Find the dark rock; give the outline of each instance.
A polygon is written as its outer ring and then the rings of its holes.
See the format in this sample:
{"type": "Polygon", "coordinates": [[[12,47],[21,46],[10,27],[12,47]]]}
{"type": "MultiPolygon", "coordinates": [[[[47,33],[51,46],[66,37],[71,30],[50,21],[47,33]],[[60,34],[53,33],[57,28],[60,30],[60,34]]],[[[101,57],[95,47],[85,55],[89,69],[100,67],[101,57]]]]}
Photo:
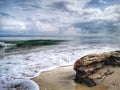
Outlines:
{"type": "Polygon", "coordinates": [[[112,52],[107,52],[99,54],[93,54],[87,55],[76,61],[74,65],[74,69],[76,72],[76,74],[75,81],[80,83],[84,83],[88,85],[89,86],[94,86],[96,85],[108,75],[110,75],[114,72],[108,69],[106,69],[106,67],[111,66],[120,66],[120,51],[110,51],[112,52]]]}
{"type": "Polygon", "coordinates": [[[5,46],[1,45],[0,44],[0,48],[3,48],[5,46]]]}

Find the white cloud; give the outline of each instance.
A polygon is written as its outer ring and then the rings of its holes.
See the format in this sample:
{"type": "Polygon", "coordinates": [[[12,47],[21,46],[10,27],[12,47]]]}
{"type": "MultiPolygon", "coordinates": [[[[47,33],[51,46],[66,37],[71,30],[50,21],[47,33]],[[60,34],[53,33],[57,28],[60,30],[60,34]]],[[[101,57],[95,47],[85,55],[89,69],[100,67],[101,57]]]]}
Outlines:
{"type": "Polygon", "coordinates": [[[120,28],[120,22],[118,23],[114,23],[115,26],[119,26],[120,28]]]}
{"type": "Polygon", "coordinates": [[[57,28],[51,24],[49,23],[45,23],[38,21],[37,20],[35,24],[37,28],[37,30],[45,32],[56,32],[57,30],[57,28]]]}
{"type": "Polygon", "coordinates": [[[120,16],[120,8],[119,10],[120,6],[120,5],[112,5],[114,6],[109,6],[107,7],[103,10],[102,10],[99,8],[91,8],[83,9],[82,13],[83,11],[82,16],[83,20],[81,21],[85,22],[83,21],[87,22],[85,21],[99,20],[99,19],[102,20],[115,21],[119,20],[120,16]]]}
{"type": "Polygon", "coordinates": [[[85,35],[89,33],[87,31],[80,28],[79,29],[74,27],[70,27],[66,29],[65,29],[62,34],[62,35],[67,36],[82,36],[84,32],[84,36],[85,35]]]}
{"type": "Polygon", "coordinates": [[[13,19],[8,19],[10,18],[6,19],[4,19],[4,18],[0,20],[2,28],[1,26],[1,29],[6,30],[26,30],[27,28],[26,27],[26,23],[24,22],[13,19]]]}
{"type": "Polygon", "coordinates": [[[72,4],[67,4],[67,6],[66,6],[69,11],[80,11],[87,3],[91,1],[92,0],[73,0],[75,1],[71,0],[66,0],[72,4]]]}
{"type": "Polygon", "coordinates": [[[105,4],[108,3],[104,0],[100,0],[97,2],[105,4]]]}
{"type": "Polygon", "coordinates": [[[76,28],[69,28],[66,30],[64,30],[63,35],[68,36],[77,36],[78,35],[77,30],[74,29],[76,28]]]}

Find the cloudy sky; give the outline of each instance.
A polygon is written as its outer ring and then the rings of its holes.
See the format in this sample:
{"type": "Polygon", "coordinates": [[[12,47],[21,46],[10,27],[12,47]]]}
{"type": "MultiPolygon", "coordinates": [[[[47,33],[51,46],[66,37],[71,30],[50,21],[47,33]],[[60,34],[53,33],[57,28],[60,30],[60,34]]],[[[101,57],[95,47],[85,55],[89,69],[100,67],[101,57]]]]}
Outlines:
{"type": "Polygon", "coordinates": [[[120,0],[0,0],[0,36],[7,35],[37,35],[66,36],[72,36],[89,35],[94,35],[99,34],[97,35],[116,34],[120,34],[120,0]]]}

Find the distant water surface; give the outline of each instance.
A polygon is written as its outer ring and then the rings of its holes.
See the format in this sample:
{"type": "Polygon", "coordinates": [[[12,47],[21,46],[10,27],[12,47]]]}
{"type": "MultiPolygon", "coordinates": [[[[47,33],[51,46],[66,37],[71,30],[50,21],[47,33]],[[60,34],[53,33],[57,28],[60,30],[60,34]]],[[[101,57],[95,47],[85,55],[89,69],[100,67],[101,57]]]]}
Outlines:
{"type": "Polygon", "coordinates": [[[104,43],[108,44],[106,43],[110,44],[117,43],[115,44],[120,44],[120,36],[99,36],[95,35],[97,36],[93,35],[95,36],[80,36],[68,37],[70,36],[63,37],[65,36],[61,37],[63,36],[59,37],[54,37],[56,36],[52,37],[53,36],[45,37],[0,37],[0,41],[12,41],[27,40],[71,40],[72,42],[76,42],[82,44],[99,44],[97,43],[101,44],[104,43]]]}

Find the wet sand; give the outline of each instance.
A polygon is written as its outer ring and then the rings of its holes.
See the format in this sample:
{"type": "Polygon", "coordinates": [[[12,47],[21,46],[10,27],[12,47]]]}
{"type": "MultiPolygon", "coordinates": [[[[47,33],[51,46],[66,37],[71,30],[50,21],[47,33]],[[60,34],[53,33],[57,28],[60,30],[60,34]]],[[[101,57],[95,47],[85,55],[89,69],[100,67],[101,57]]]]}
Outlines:
{"type": "Polygon", "coordinates": [[[109,69],[114,71],[114,73],[113,74],[108,76],[98,85],[93,87],[89,87],[85,85],[75,83],[74,80],[75,75],[75,71],[73,70],[73,66],[68,66],[64,67],[61,67],[57,68],[54,70],[49,71],[41,73],[39,76],[32,79],[34,81],[39,85],[40,89],[41,90],[119,90],[120,88],[120,68],[116,67],[117,68],[109,67],[109,69]]]}

